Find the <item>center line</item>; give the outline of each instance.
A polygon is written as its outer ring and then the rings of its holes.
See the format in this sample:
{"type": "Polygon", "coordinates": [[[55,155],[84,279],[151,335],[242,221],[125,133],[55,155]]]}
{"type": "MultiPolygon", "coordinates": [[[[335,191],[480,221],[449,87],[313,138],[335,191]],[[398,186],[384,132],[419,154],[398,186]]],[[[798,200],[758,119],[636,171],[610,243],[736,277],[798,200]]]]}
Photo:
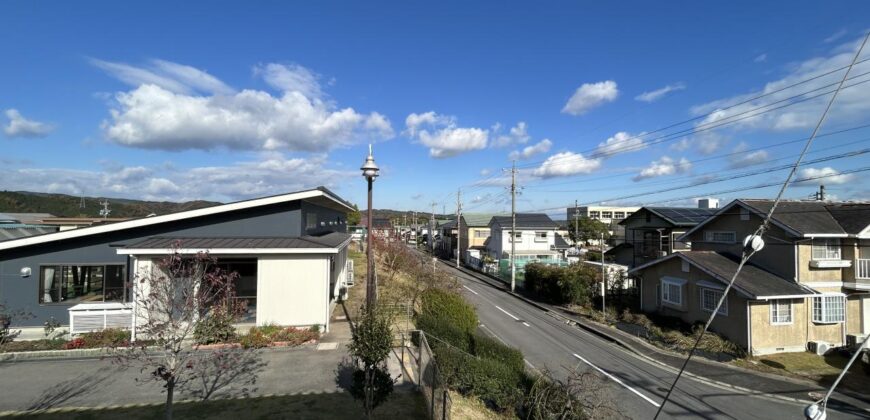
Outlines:
{"type": "Polygon", "coordinates": [[[519,321],[519,318],[518,318],[506,311],[500,307],[496,305],[495,306],[496,308],[506,314],[510,317],[517,321],[519,321]]]}
{"type": "Polygon", "coordinates": [[[584,358],[573,352],[573,356],[574,356],[598,371],[619,384],[642,398],[648,402],[656,407],[660,407],[660,404],[654,401],[633,388],[629,386],[624,383],[618,378],[608,373],[594,365],[588,361],[584,358]]]}
{"type": "Polygon", "coordinates": [[[478,295],[478,293],[470,288],[464,285],[463,286],[464,288],[476,295],[478,295]]]}

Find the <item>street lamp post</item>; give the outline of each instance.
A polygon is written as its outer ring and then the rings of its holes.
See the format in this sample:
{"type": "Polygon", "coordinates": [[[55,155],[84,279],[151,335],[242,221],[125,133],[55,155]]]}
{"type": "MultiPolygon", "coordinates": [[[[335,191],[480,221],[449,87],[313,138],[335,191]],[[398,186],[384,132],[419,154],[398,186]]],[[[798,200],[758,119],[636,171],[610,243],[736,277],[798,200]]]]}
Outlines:
{"type": "Polygon", "coordinates": [[[373,232],[372,195],[372,186],[375,179],[379,173],[379,167],[375,164],[372,152],[372,147],[370,143],[369,148],[369,153],[363,165],[360,169],[362,170],[362,175],[366,178],[368,186],[367,228],[367,264],[366,299],[366,309],[371,310],[376,302],[377,287],[375,283],[374,274],[374,267],[373,240],[372,236],[373,232]]]}

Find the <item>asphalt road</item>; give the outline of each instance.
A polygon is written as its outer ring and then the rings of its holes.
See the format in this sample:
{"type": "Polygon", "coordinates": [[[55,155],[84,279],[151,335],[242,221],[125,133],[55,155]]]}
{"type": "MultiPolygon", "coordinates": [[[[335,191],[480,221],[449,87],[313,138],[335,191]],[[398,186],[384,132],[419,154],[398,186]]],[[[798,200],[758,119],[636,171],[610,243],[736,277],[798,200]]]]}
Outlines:
{"type": "MultiPolygon", "coordinates": [[[[438,270],[445,270],[461,280],[466,296],[477,308],[481,329],[523,352],[528,364],[536,369],[546,368],[560,375],[567,375],[567,369],[581,369],[597,371],[608,379],[620,410],[629,417],[635,419],[651,419],[662,402],[675,374],[583,330],[560,321],[541,310],[496,288],[484,281],[439,261],[438,270]]],[[[705,383],[683,376],[659,418],[772,419],[802,419],[805,404],[780,400],[761,395],[748,395],[735,390],[705,383]]],[[[868,418],[870,414],[865,411],[837,412],[828,409],[828,419],[868,418]]]]}

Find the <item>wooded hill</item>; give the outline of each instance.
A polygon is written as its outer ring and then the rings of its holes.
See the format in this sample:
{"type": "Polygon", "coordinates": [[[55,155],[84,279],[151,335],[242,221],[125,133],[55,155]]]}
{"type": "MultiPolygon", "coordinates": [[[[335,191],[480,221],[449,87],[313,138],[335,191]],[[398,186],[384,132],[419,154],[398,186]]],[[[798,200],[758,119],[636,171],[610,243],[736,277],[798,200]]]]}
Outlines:
{"type": "Polygon", "coordinates": [[[100,201],[107,200],[111,211],[109,217],[143,217],[153,213],[159,215],[213,206],[221,203],[201,200],[178,203],[174,202],[160,202],[111,198],[85,197],[85,208],[80,207],[81,197],[62,194],[56,194],[19,191],[0,191],[0,213],[50,213],[59,217],[99,217],[101,208],[100,201]]]}

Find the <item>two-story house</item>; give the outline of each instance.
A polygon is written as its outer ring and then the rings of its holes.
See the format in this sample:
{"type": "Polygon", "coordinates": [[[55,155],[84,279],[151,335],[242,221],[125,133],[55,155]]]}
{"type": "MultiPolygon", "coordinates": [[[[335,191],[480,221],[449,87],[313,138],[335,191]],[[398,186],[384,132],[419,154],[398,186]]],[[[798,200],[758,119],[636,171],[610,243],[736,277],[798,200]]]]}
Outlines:
{"type": "Polygon", "coordinates": [[[516,213],[516,231],[512,233],[512,221],[511,216],[494,216],[489,223],[490,237],[486,244],[486,251],[488,255],[499,262],[499,268],[503,271],[510,264],[512,244],[515,249],[515,262],[517,270],[522,272],[524,266],[531,262],[537,262],[557,264],[563,262],[562,253],[555,249],[557,224],[547,215],[542,213],[516,213]]]}
{"type": "MultiPolygon", "coordinates": [[[[870,261],[870,204],[838,203],[819,201],[782,201],[773,214],[769,228],[763,236],[765,247],[751,258],[736,280],[711,328],[755,354],[806,350],[810,342],[839,346],[846,343],[848,335],[870,334],[870,261]]],[[[641,277],[641,310],[680,317],[687,322],[705,321],[721,296],[725,286],[737,269],[745,238],[757,229],[773,204],[772,200],[739,199],[733,201],[676,240],[691,243],[692,250],[675,253],[632,269],[629,273],[641,277]]]]}
{"type": "Polygon", "coordinates": [[[618,223],[625,228],[625,241],[607,251],[607,255],[611,256],[616,263],[631,267],[635,267],[679,251],[686,251],[691,249],[691,244],[676,239],[692,228],[715,214],[719,209],[674,207],[643,207],[618,223]]]}

